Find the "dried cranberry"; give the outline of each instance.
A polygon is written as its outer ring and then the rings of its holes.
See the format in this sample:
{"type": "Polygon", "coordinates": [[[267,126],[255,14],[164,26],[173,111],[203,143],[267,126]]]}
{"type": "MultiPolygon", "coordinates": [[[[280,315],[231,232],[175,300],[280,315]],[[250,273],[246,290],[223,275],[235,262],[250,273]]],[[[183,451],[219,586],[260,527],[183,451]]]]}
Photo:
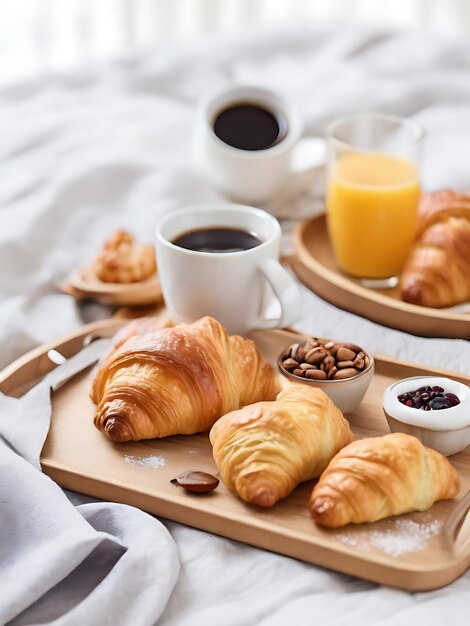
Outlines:
{"type": "Polygon", "coordinates": [[[433,386],[432,389],[432,391],[443,392],[444,392],[444,389],[442,387],[438,386],[433,386]]]}
{"type": "Polygon", "coordinates": [[[460,404],[460,400],[459,399],[455,394],[451,393],[446,393],[444,397],[446,398],[450,405],[452,407],[457,405],[460,404]]]}
{"type": "Polygon", "coordinates": [[[412,401],[413,407],[416,408],[421,408],[423,405],[424,404],[420,396],[415,396],[412,401]]]}

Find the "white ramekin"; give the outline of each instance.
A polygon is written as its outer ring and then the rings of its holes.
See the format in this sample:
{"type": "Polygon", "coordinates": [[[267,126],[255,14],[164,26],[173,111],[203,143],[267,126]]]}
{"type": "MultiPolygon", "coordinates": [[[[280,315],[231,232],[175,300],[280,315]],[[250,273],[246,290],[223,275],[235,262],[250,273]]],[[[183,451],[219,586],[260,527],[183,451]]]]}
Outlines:
{"type": "Polygon", "coordinates": [[[401,380],[388,387],[383,394],[383,409],[391,432],[403,432],[417,437],[423,444],[436,450],[447,456],[460,452],[470,444],[470,390],[467,385],[448,378],[435,376],[428,376],[424,377],[412,377],[401,380]],[[457,394],[461,404],[447,409],[426,411],[404,405],[398,401],[398,396],[406,392],[414,391],[423,386],[441,386],[445,392],[457,394]]]}

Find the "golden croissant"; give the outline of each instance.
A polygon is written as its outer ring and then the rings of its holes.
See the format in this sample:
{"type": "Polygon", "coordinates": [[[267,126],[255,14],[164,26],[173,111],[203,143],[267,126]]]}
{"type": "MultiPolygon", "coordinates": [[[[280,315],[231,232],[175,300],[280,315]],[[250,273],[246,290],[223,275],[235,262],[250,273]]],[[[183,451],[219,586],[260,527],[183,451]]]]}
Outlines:
{"type": "MultiPolygon", "coordinates": [[[[220,416],[245,404],[275,397],[279,389],[274,372],[252,341],[238,336],[229,336],[221,324],[209,317],[205,317],[192,324],[182,324],[141,335],[139,325],[134,324],[127,340],[122,341],[125,337],[125,332],[97,371],[90,394],[92,399],[98,406],[94,421],[96,427],[117,442],[155,438],[178,434],[191,434],[208,430],[220,416]]],[[[151,328],[151,322],[146,321],[141,328],[151,328]]]]}
{"type": "Polygon", "coordinates": [[[300,384],[293,384],[279,393],[275,401],[257,403],[229,413],[216,422],[210,432],[214,458],[227,487],[238,494],[245,501],[267,507],[288,496],[299,483],[319,476],[336,452],[351,441],[351,433],[348,422],[327,395],[319,389],[300,384]]]}
{"type": "Polygon", "coordinates": [[[155,248],[150,245],[136,245],[133,235],[123,230],[117,230],[107,239],[93,265],[94,272],[101,281],[109,283],[133,283],[143,281],[156,273],[155,248]]]}
{"type": "Polygon", "coordinates": [[[415,437],[402,433],[394,433],[385,436],[362,439],[354,442],[340,451],[332,460],[314,488],[310,500],[310,508],[313,519],[320,525],[335,528],[351,523],[373,522],[391,516],[416,510],[423,511],[429,509],[437,500],[453,498],[459,491],[459,479],[457,473],[446,458],[436,451],[426,447],[415,437]]]}
{"type": "Polygon", "coordinates": [[[470,197],[450,191],[442,191],[423,195],[420,206],[419,236],[409,259],[403,271],[400,291],[403,301],[429,307],[447,307],[470,300],[470,197]]]}

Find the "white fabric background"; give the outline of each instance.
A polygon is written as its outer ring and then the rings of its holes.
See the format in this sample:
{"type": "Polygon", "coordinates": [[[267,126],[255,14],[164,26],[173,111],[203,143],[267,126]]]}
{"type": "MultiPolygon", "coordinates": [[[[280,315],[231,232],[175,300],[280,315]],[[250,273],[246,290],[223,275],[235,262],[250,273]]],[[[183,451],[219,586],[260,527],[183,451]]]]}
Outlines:
{"type": "MultiPolygon", "coordinates": [[[[424,188],[430,190],[449,185],[461,190],[470,188],[470,46],[420,32],[397,34],[343,29],[334,31],[293,30],[217,41],[195,47],[165,47],[139,57],[66,77],[50,77],[0,91],[0,308],[1,366],[40,342],[54,339],[85,322],[111,312],[94,304],[81,308],[69,297],[58,293],[57,287],[74,267],[88,261],[114,227],[124,227],[149,240],[158,216],[175,208],[219,197],[199,175],[190,160],[189,142],[195,102],[208,89],[223,81],[258,83],[278,89],[296,103],[305,120],[305,134],[322,134],[325,123],[338,114],[371,109],[416,117],[426,128],[428,136],[423,168],[424,188]]],[[[180,576],[159,624],[283,625],[294,620],[297,624],[324,623],[402,624],[412,620],[417,624],[467,623],[470,572],[446,589],[415,595],[383,588],[168,522],[167,526],[178,547],[182,566],[180,576]]],[[[470,345],[463,341],[418,338],[387,329],[333,307],[302,288],[303,304],[297,327],[306,332],[353,339],[373,351],[469,373],[470,345]]]]}

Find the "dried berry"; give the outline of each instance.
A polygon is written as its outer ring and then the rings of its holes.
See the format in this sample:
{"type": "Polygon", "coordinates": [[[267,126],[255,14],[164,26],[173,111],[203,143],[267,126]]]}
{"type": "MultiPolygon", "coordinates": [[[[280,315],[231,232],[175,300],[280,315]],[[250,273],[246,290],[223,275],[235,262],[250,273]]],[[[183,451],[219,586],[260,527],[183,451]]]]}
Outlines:
{"type": "Polygon", "coordinates": [[[450,405],[452,407],[457,405],[460,404],[460,400],[459,399],[455,394],[451,393],[446,393],[444,397],[446,398],[450,405]]]}
{"type": "Polygon", "coordinates": [[[430,400],[429,402],[429,406],[434,410],[440,410],[448,408],[451,406],[447,399],[443,397],[434,397],[436,398],[430,400]]]}
{"type": "Polygon", "coordinates": [[[406,406],[427,411],[432,410],[440,410],[450,408],[461,403],[459,399],[454,393],[445,393],[442,387],[436,385],[434,386],[422,386],[416,390],[402,393],[397,396],[398,401],[406,406]]]}

